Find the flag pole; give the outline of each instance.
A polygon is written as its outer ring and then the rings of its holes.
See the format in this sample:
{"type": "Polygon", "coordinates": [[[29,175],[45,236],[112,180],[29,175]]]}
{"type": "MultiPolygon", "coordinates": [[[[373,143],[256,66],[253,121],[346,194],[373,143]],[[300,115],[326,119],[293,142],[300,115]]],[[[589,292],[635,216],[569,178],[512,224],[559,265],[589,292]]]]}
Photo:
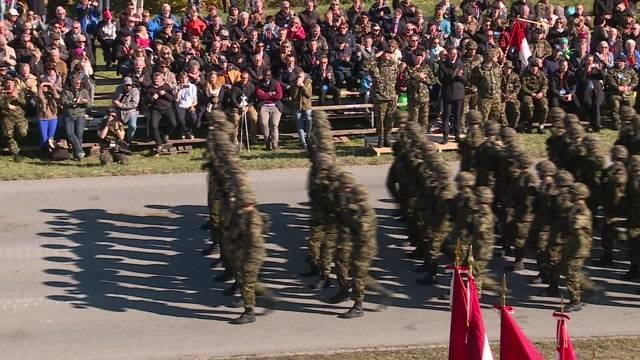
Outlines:
{"type": "Polygon", "coordinates": [[[469,276],[473,277],[473,266],[475,262],[475,260],[473,256],[473,245],[470,245],[469,248],[469,252],[467,257],[467,261],[468,265],[469,276]]]}
{"type": "Polygon", "coordinates": [[[460,266],[461,262],[462,250],[462,246],[460,240],[458,239],[456,243],[455,249],[454,252],[454,266],[456,267],[460,266]]]}
{"type": "Polygon", "coordinates": [[[502,285],[501,292],[501,302],[502,300],[501,306],[504,308],[506,308],[506,299],[508,290],[507,285],[506,279],[506,275],[507,274],[503,273],[502,285]]]}

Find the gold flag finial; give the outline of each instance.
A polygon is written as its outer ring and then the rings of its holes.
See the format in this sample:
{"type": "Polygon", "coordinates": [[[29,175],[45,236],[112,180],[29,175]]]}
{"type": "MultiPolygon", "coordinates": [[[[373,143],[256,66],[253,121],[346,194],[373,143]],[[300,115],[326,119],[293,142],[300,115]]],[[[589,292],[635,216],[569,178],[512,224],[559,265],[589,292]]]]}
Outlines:
{"type": "Polygon", "coordinates": [[[562,293],[560,295],[560,313],[564,313],[564,299],[562,293]]]}
{"type": "Polygon", "coordinates": [[[467,261],[469,274],[472,276],[473,276],[473,266],[475,262],[475,260],[473,256],[473,248],[471,244],[469,247],[467,261]]]}
{"type": "Polygon", "coordinates": [[[508,290],[507,285],[506,278],[506,274],[503,274],[502,284],[501,293],[502,307],[506,307],[506,299],[508,290]]]}
{"type": "Polygon", "coordinates": [[[462,252],[462,246],[460,240],[458,239],[456,243],[455,249],[454,252],[454,265],[456,266],[460,266],[461,262],[462,252]]]}

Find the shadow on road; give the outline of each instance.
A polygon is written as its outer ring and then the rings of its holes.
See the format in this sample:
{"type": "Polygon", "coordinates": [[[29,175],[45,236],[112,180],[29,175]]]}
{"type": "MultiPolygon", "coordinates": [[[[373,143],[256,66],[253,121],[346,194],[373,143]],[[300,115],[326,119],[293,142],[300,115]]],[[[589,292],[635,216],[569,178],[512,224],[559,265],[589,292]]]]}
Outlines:
{"type": "MultiPolygon", "coordinates": [[[[148,205],[138,213],[123,214],[107,212],[101,209],[64,210],[60,209],[44,209],[40,211],[51,215],[50,232],[39,234],[50,240],[43,247],[57,252],[68,250],[68,256],[47,256],[50,267],[45,273],[58,276],[60,280],[45,282],[46,286],[61,289],[49,299],[66,302],[77,308],[96,308],[117,312],[135,310],[169,316],[227,321],[237,314],[238,310],[226,308],[231,299],[223,295],[223,290],[230,285],[213,282],[213,277],[221,270],[210,270],[211,259],[199,254],[210,235],[199,227],[205,219],[206,208],[202,206],[183,205],[179,206],[148,205]]],[[[260,205],[259,210],[270,215],[270,229],[267,237],[268,257],[263,266],[261,281],[273,289],[280,299],[279,310],[331,315],[338,315],[350,306],[350,302],[337,305],[326,304],[325,300],[335,292],[336,288],[313,292],[307,286],[314,278],[300,278],[296,273],[305,268],[306,246],[305,240],[308,233],[309,208],[305,204],[291,205],[277,203],[260,205]]],[[[405,225],[393,217],[394,209],[377,209],[379,253],[372,267],[371,274],[394,293],[393,306],[448,311],[448,301],[437,300],[447,289],[448,277],[439,275],[440,286],[430,287],[416,285],[415,281],[423,275],[413,271],[418,262],[405,258],[408,249],[403,247],[405,225]]],[[[621,269],[589,268],[595,283],[606,288],[610,296],[600,296],[587,301],[611,306],[640,307],[637,284],[612,280],[621,275],[621,269]]],[[[535,297],[542,288],[528,285],[529,275],[508,274],[512,298],[509,302],[514,306],[547,309],[557,309],[559,300],[535,297]]],[[[368,309],[373,309],[380,299],[374,293],[366,299],[368,309]]],[[[499,300],[496,294],[481,297],[486,306],[499,300]]],[[[502,269],[507,263],[501,259],[495,259],[491,268],[502,269]]],[[[529,262],[526,266],[534,271],[536,264],[529,262]]]]}

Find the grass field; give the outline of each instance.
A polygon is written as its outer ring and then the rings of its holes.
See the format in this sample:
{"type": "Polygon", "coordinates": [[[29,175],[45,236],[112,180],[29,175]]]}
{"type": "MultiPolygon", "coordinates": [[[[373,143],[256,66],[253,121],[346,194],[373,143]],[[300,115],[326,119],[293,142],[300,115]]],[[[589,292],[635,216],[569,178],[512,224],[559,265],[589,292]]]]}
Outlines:
{"type": "MultiPolygon", "coordinates": [[[[445,346],[427,346],[406,348],[347,351],[329,354],[312,354],[264,357],[240,357],[226,358],[225,360],[250,358],[257,360],[373,360],[442,360],[447,358],[449,349],[445,346]]],[[[573,344],[577,357],[582,360],[636,360],[640,359],[640,354],[636,348],[640,342],[640,338],[635,337],[627,338],[608,338],[574,339],[573,344]]],[[[555,359],[555,341],[544,341],[535,343],[537,349],[541,352],[545,359],[555,359]]],[[[491,343],[495,360],[499,360],[499,343],[491,343]]]]}

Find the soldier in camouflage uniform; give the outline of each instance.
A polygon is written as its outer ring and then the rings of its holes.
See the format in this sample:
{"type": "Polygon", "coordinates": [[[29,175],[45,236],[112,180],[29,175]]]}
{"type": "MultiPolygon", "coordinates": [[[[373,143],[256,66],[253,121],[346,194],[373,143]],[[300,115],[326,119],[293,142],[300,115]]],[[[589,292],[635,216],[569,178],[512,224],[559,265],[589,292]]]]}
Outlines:
{"type": "Polygon", "coordinates": [[[611,165],[603,171],[601,182],[601,191],[600,195],[604,213],[604,227],[602,235],[602,245],[604,252],[603,256],[595,263],[600,266],[607,266],[613,264],[613,251],[620,234],[617,230],[624,225],[623,217],[625,213],[624,208],[626,204],[625,198],[625,194],[628,178],[626,163],[628,156],[627,149],[620,145],[614,145],[611,150],[611,165]]]}
{"type": "Polygon", "coordinates": [[[424,219],[427,223],[423,232],[425,256],[425,269],[428,271],[425,277],[416,281],[422,285],[431,285],[436,283],[435,276],[437,275],[439,254],[445,239],[452,229],[452,225],[451,212],[453,199],[455,194],[452,188],[449,180],[450,174],[448,167],[444,162],[440,162],[433,168],[433,173],[435,185],[431,190],[432,191],[431,198],[428,204],[428,216],[424,219]]]}
{"type": "Polygon", "coordinates": [[[566,114],[560,107],[554,107],[550,109],[550,121],[552,125],[551,132],[551,136],[546,141],[546,147],[548,158],[559,168],[565,168],[564,156],[570,143],[566,131],[564,124],[564,118],[566,114]]]}
{"type": "Polygon", "coordinates": [[[408,114],[405,112],[396,111],[394,115],[398,128],[392,148],[394,159],[389,169],[386,181],[386,186],[389,192],[396,201],[400,203],[400,183],[403,177],[403,164],[405,164],[408,153],[410,141],[408,138],[407,122],[408,118],[408,114]]]}
{"type": "Polygon", "coordinates": [[[500,68],[497,62],[499,53],[493,49],[489,49],[485,55],[483,63],[479,66],[475,67],[471,75],[471,82],[477,89],[478,104],[484,120],[501,121],[502,99],[502,92],[501,85],[502,77],[500,68]]]}
{"type": "Polygon", "coordinates": [[[632,99],[632,94],[635,90],[638,84],[638,76],[635,71],[627,67],[626,62],[626,57],[623,55],[618,55],[615,62],[615,66],[607,71],[605,82],[606,93],[609,94],[609,98],[611,109],[611,117],[613,129],[618,129],[621,124],[620,113],[620,109],[622,105],[633,106],[632,99]]]}
{"type": "Polygon", "coordinates": [[[515,258],[513,264],[507,267],[506,271],[519,271],[524,269],[523,261],[525,253],[525,245],[528,238],[532,223],[534,219],[533,205],[535,200],[536,190],[536,178],[529,170],[533,163],[530,157],[524,153],[520,153],[516,161],[516,165],[512,169],[512,177],[515,178],[515,187],[514,208],[513,221],[507,225],[507,243],[513,242],[515,258]]]}
{"type": "Polygon", "coordinates": [[[537,59],[545,59],[552,55],[552,49],[550,43],[545,38],[544,30],[538,27],[535,31],[535,36],[530,45],[530,49],[533,57],[537,59]]]}
{"type": "MultiPolygon", "coordinates": [[[[483,63],[483,59],[482,55],[477,54],[478,45],[475,41],[471,40],[466,42],[464,55],[462,59],[464,74],[473,74],[474,70],[483,63]]],[[[465,87],[465,94],[463,104],[463,114],[470,110],[478,110],[478,89],[475,83],[469,82],[465,87]]],[[[467,124],[461,124],[461,129],[465,129],[467,124]]]]}
{"type": "Polygon", "coordinates": [[[405,70],[405,77],[407,80],[407,91],[409,116],[411,121],[417,121],[424,130],[428,130],[430,126],[429,121],[429,87],[436,84],[437,80],[431,67],[426,59],[426,55],[422,49],[419,54],[414,57],[418,58],[415,66],[410,68],[408,66],[405,70]]]}
{"type": "Polygon", "coordinates": [[[7,78],[2,81],[3,90],[0,94],[0,141],[7,144],[12,155],[13,155],[14,161],[18,162],[24,160],[19,153],[20,150],[17,141],[26,137],[28,130],[28,123],[24,113],[25,101],[24,95],[16,88],[16,84],[14,78],[7,78]]]}
{"type": "Polygon", "coordinates": [[[477,110],[470,110],[466,115],[466,121],[468,125],[468,132],[466,136],[460,139],[457,152],[460,156],[460,171],[471,171],[474,167],[474,161],[476,152],[479,147],[484,141],[484,131],[482,127],[482,113],[477,110]]]}
{"type": "Polygon", "coordinates": [[[630,260],[630,266],[629,271],[621,277],[624,280],[637,280],[640,276],[640,155],[634,155],[630,158],[629,165],[629,179],[626,193],[627,201],[626,211],[627,221],[627,227],[629,236],[628,243],[628,253],[630,260]]]}
{"type": "Polygon", "coordinates": [[[569,212],[567,228],[567,241],[563,255],[563,260],[566,270],[566,284],[569,294],[570,302],[565,309],[566,312],[573,312],[578,311],[582,308],[581,297],[581,290],[583,279],[583,275],[582,271],[585,260],[590,257],[592,242],[592,215],[585,201],[589,196],[589,190],[587,186],[578,182],[572,185],[570,190],[572,206],[569,212]]]}
{"type": "Polygon", "coordinates": [[[581,159],[581,173],[576,178],[577,181],[587,185],[590,191],[590,196],[587,200],[587,203],[594,217],[594,229],[595,227],[595,216],[599,203],[599,193],[601,185],[602,172],[605,168],[606,160],[599,138],[592,134],[588,134],[582,139],[586,150],[586,156],[581,159]]]}
{"type": "Polygon", "coordinates": [[[214,134],[214,123],[208,124],[207,149],[207,155],[205,164],[203,164],[203,168],[208,170],[207,187],[207,205],[209,212],[209,218],[207,227],[210,231],[211,237],[211,243],[207,248],[202,251],[204,255],[208,255],[220,252],[220,240],[222,236],[221,214],[222,194],[222,172],[216,152],[216,146],[214,134]]]}
{"type": "Polygon", "coordinates": [[[570,191],[571,187],[575,181],[572,174],[565,170],[559,170],[555,177],[555,182],[556,190],[552,202],[552,217],[547,258],[548,260],[548,274],[549,286],[541,292],[540,296],[559,296],[559,279],[560,277],[562,256],[566,244],[567,230],[567,226],[566,221],[573,206],[570,191]]]}
{"type": "Polygon", "coordinates": [[[506,60],[502,68],[501,87],[502,99],[503,101],[501,107],[501,124],[504,126],[509,126],[515,129],[520,129],[519,125],[520,115],[520,106],[519,95],[522,84],[519,75],[513,72],[513,65],[511,61],[506,60]]]}
{"type": "Polygon", "coordinates": [[[521,94],[525,118],[521,120],[521,128],[526,132],[531,132],[534,121],[538,123],[538,129],[542,134],[548,111],[548,102],[547,97],[548,85],[548,81],[544,73],[540,70],[538,60],[534,59],[529,66],[529,70],[521,78],[522,85],[521,94]]]}
{"type": "Polygon", "coordinates": [[[490,121],[484,124],[485,140],[478,148],[475,154],[474,163],[474,169],[476,173],[476,184],[479,186],[487,186],[491,188],[495,185],[495,175],[502,145],[497,136],[499,131],[499,124],[492,121],[490,121]]]}
{"type": "Polygon", "coordinates": [[[548,283],[549,279],[548,267],[549,268],[548,250],[552,219],[554,218],[553,209],[553,203],[556,192],[556,187],[554,178],[558,170],[552,161],[547,160],[543,160],[536,165],[539,180],[539,184],[535,194],[533,205],[533,211],[534,215],[529,236],[531,242],[536,246],[536,257],[539,274],[532,280],[532,284],[548,283]]]}
{"type": "Polygon", "coordinates": [[[371,74],[373,82],[371,92],[371,96],[374,106],[374,111],[376,131],[378,138],[378,147],[386,146],[390,146],[389,137],[393,124],[392,119],[392,115],[396,108],[397,100],[396,87],[397,79],[402,69],[403,64],[392,58],[392,49],[386,48],[382,56],[376,61],[372,59],[365,64],[365,71],[371,74]]]}
{"type": "Polygon", "coordinates": [[[625,146],[631,155],[636,155],[640,154],[640,115],[636,114],[634,108],[623,106],[620,111],[623,123],[624,123],[621,127],[619,136],[614,145],[621,145],[625,146]]]}
{"type": "Polygon", "coordinates": [[[495,238],[494,229],[494,218],[491,206],[493,202],[493,193],[489,187],[484,186],[480,186],[475,189],[476,205],[473,210],[472,217],[472,227],[473,231],[472,235],[473,257],[475,260],[472,271],[475,278],[479,294],[480,295],[483,289],[492,290],[495,286],[495,281],[487,274],[487,267],[493,256],[493,247],[495,238]]]}
{"type": "Polygon", "coordinates": [[[471,245],[473,232],[472,223],[472,216],[473,210],[476,206],[475,194],[473,189],[475,185],[475,176],[472,172],[462,171],[457,174],[455,180],[458,192],[452,202],[453,204],[452,213],[451,217],[453,222],[453,229],[445,247],[446,254],[453,259],[454,250],[458,240],[464,246],[471,245]]]}

